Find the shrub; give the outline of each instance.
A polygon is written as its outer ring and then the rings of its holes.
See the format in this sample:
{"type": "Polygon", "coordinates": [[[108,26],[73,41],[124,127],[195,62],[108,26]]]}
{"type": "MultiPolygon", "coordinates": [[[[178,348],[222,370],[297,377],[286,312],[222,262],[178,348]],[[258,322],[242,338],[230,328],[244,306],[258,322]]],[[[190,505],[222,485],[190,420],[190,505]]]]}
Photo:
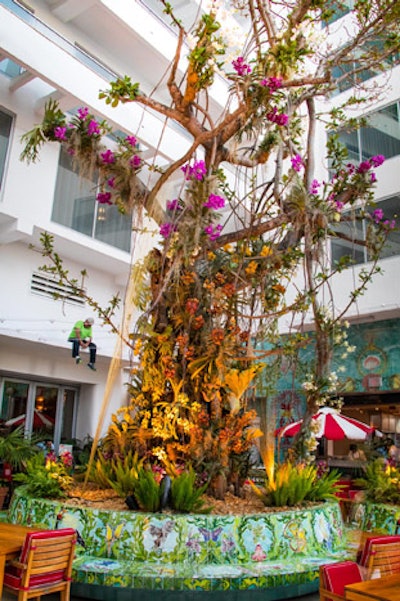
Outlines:
{"type": "Polygon", "coordinates": [[[53,456],[44,458],[42,454],[38,454],[26,461],[26,471],[14,475],[13,480],[25,486],[26,492],[32,496],[48,498],[58,498],[66,496],[66,492],[71,486],[73,482],[73,478],[69,475],[66,467],[62,461],[58,460],[53,456]]]}
{"type": "Polygon", "coordinates": [[[172,479],[171,486],[171,505],[174,510],[183,513],[208,513],[212,508],[204,508],[204,502],[201,498],[202,495],[208,487],[208,482],[200,487],[196,486],[196,475],[192,467],[188,470],[184,471],[179,475],[172,479]]]}
{"type": "Polygon", "coordinates": [[[298,505],[306,501],[322,501],[330,499],[336,499],[335,493],[338,489],[337,483],[338,477],[338,473],[334,471],[324,474],[319,474],[317,467],[313,465],[295,464],[287,462],[282,464],[276,469],[270,472],[265,478],[263,485],[256,485],[254,482],[250,481],[253,490],[256,494],[263,502],[265,506],[273,506],[277,507],[292,506],[298,505]]]}
{"type": "Polygon", "coordinates": [[[364,477],[355,479],[355,484],[365,489],[365,499],[376,503],[391,503],[396,504],[400,503],[400,469],[390,465],[382,458],[380,458],[366,465],[364,477]]]}

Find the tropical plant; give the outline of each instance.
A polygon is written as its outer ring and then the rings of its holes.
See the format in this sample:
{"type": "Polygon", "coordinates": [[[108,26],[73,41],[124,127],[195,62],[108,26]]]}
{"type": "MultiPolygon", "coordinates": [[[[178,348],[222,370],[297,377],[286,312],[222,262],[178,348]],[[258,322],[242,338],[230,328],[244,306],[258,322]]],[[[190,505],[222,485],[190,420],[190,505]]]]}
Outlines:
{"type": "MultiPolygon", "coordinates": [[[[123,338],[138,357],[138,368],[132,371],[131,405],[116,416],[119,430],[112,442],[127,440],[128,446],[156,464],[172,461],[190,463],[198,473],[207,470],[207,476],[230,476],[249,452],[255,436],[248,404],[264,359],[288,351],[293,357],[299,347],[309,344],[315,348],[315,359],[305,392],[307,404],[298,454],[309,460],[309,434],[311,418],[325,397],[332,394],[330,371],[332,352],[344,315],[378,270],[379,253],[394,224],[374,207],[375,171],[385,159],[379,154],[354,165],[338,138],[338,131],[361,127],[345,110],[371,100],[373,91],[346,95],[346,104],[326,113],[324,101],[348,76],[366,88],[364,73],[385,69],[385,60],[399,51],[398,0],[356,2],[351,10],[352,27],[347,29],[345,47],[330,38],[329,20],[340,4],[306,0],[295,3],[285,0],[280,3],[231,3],[249,24],[249,36],[236,36],[241,45],[234,60],[227,52],[236,49],[225,30],[227,21],[216,2],[202,14],[189,32],[174,15],[172,4],[162,2],[177,32],[177,43],[166,84],[170,100],[163,105],[161,94],[147,95],[127,75],[113,82],[99,94],[110,106],[134,102],[185,128],[191,143],[165,167],[145,162],[135,135],[120,137],[112,149],[103,145],[108,127],[82,106],[74,116],[62,115],[54,101],[46,106],[44,122],[25,135],[24,159],[36,160],[40,146],[47,141],[58,142],[69,153],[82,176],[97,168],[100,180],[98,203],[115,204],[123,211],[136,210],[140,219],[144,210],[159,225],[160,241],[135,271],[136,300],[143,313],[130,337],[123,338]],[[368,222],[366,244],[371,260],[368,269],[362,269],[345,307],[337,312],[331,293],[331,280],[352,262],[350,258],[332,265],[326,253],[328,237],[345,237],[337,226],[354,219],[368,222]],[[315,325],[314,337],[298,335],[286,346],[278,336],[278,319],[290,313],[293,324],[311,316],[315,325]],[[209,100],[216,74],[221,73],[228,84],[220,110],[209,100]],[[179,195],[162,205],[160,191],[179,175],[182,179],[179,195]],[[145,164],[154,175],[156,184],[148,191],[137,176],[145,164]],[[316,146],[326,131],[331,132],[323,151],[316,146]],[[324,173],[318,171],[317,156],[326,161],[324,173]],[[188,48],[186,72],[182,73],[183,53],[188,48]],[[301,265],[304,282],[295,277],[301,265]],[[333,72],[342,73],[335,82],[333,72]]],[[[43,233],[42,242],[46,265],[60,280],[74,285],[53,247],[53,238],[43,233]]],[[[290,502],[306,493],[289,466],[281,470],[299,492],[281,494],[290,502]]],[[[105,311],[87,294],[88,302],[114,330],[109,311],[105,311]]],[[[153,490],[149,474],[142,478],[149,490],[153,490]]]]}
{"type": "Polygon", "coordinates": [[[27,494],[37,497],[54,498],[58,498],[65,497],[67,492],[71,487],[73,483],[73,479],[69,474],[67,469],[63,462],[53,457],[44,457],[41,453],[34,456],[26,461],[25,471],[14,475],[13,479],[17,482],[25,487],[27,494]]]}
{"type": "Polygon", "coordinates": [[[383,458],[379,458],[365,465],[365,472],[363,477],[355,479],[355,484],[363,489],[366,500],[376,503],[387,503],[400,504],[400,469],[390,465],[383,458]]]}
{"type": "Polygon", "coordinates": [[[27,460],[28,460],[41,451],[36,445],[40,438],[36,436],[29,438],[25,437],[23,428],[21,425],[4,436],[0,436],[0,461],[8,463],[15,469],[19,470],[24,468],[27,460]]]}
{"type": "Polygon", "coordinates": [[[278,466],[274,472],[273,478],[266,476],[263,484],[256,484],[250,481],[253,490],[266,506],[284,507],[285,506],[292,507],[303,503],[307,501],[322,501],[335,499],[336,484],[339,476],[337,472],[333,472],[319,476],[317,467],[309,464],[295,464],[287,462],[278,466]]]}
{"type": "Polygon", "coordinates": [[[196,484],[196,474],[193,468],[188,468],[172,479],[171,488],[171,506],[175,511],[183,513],[208,513],[211,511],[211,507],[205,508],[204,505],[204,501],[201,497],[208,487],[208,482],[200,487],[196,484]]]}
{"type": "Polygon", "coordinates": [[[161,499],[163,491],[152,470],[144,467],[141,467],[138,472],[137,478],[135,482],[133,494],[140,509],[147,512],[156,512],[160,510],[161,506],[161,499]]]}

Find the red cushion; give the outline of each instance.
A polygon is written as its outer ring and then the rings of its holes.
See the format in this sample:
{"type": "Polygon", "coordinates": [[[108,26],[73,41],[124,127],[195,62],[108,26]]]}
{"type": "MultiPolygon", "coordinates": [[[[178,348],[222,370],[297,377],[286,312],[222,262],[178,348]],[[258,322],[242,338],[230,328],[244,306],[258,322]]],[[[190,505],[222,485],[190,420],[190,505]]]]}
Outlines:
{"type": "Polygon", "coordinates": [[[344,597],[344,589],[346,585],[362,581],[362,576],[358,564],[352,561],[344,561],[325,565],[322,567],[322,571],[324,582],[324,587],[329,591],[335,593],[344,597]]]}
{"type": "MultiPolygon", "coordinates": [[[[23,548],[22,548],[19,560],[22,563],[26,563],[27,557],[31,546],[34,541],[39,539],[58,538],[73,535],[77,532],[72,528],[64,528],[62,529],[31,532],[26,535],[23,548]]],[[[42,575],[35,575],[30,578],[29,587],[39,586],[47,583],[52,584],[63,580],[64,574],[64,570],[58,570],[53,572],[45,573],[42,575]]],[[[21,583],[21,569],[11,565],[6,567],[4,575],[4,584],[14,589],[19,590],[21,583]]]]}
{"type": "Polygon", "coordinates": [[[358,563],[363,567],[367,567],[369,560],[370,556],[371,544],[387,544],[396,542],[400,542],[400,535],[372,535],[366,538],[358,563]]]}

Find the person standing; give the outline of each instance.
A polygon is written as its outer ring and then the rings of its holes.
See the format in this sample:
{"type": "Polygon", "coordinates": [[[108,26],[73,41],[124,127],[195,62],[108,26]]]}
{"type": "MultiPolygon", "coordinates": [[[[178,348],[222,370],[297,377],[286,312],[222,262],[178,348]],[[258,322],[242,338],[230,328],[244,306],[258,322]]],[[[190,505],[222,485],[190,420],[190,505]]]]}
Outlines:
{"type": "Polygon", "coordinates": [[[87,365],[91,370],[96,371],[95,365],[96,359],[96,346],[92,340],[92,326],[94,322],[94,318],[88,318],[83,321],[81,320],[76,322],[67,340],[72,343],[72,356],[78,365],[82,362],[80,355],[80,348],[84,349],[89,348],[90,356],[90,360],[87,365]]]}

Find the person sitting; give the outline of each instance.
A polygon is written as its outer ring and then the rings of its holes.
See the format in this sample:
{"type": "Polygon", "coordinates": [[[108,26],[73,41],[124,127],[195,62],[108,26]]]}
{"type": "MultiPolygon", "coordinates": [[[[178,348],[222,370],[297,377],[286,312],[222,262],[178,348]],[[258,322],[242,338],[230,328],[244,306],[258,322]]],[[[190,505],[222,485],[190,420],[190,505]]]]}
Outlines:
{"type": "Polygon", "coordinates": [[[364,451],[358,448],[359,447],[355,444],[351,444],[349,448],[348,458],[351,460],[360,461],[365,461],[366,457],[364,451]]]}
{"type": "Polygon", "coordinates": [[[94,318],[88,318],[83,321],[81,320],[76,322],[67,340],[72,343],[72,356],[75,360],[76,364],[80,364],[82,360],[80,356],[80,348],[84,349],[89,348],[90,356],[90,360],[87,366],[94,371],[96,371],[95,365],[96,359],[96,346],[92,340],[92,326],[94,322],[94,318]]]}

